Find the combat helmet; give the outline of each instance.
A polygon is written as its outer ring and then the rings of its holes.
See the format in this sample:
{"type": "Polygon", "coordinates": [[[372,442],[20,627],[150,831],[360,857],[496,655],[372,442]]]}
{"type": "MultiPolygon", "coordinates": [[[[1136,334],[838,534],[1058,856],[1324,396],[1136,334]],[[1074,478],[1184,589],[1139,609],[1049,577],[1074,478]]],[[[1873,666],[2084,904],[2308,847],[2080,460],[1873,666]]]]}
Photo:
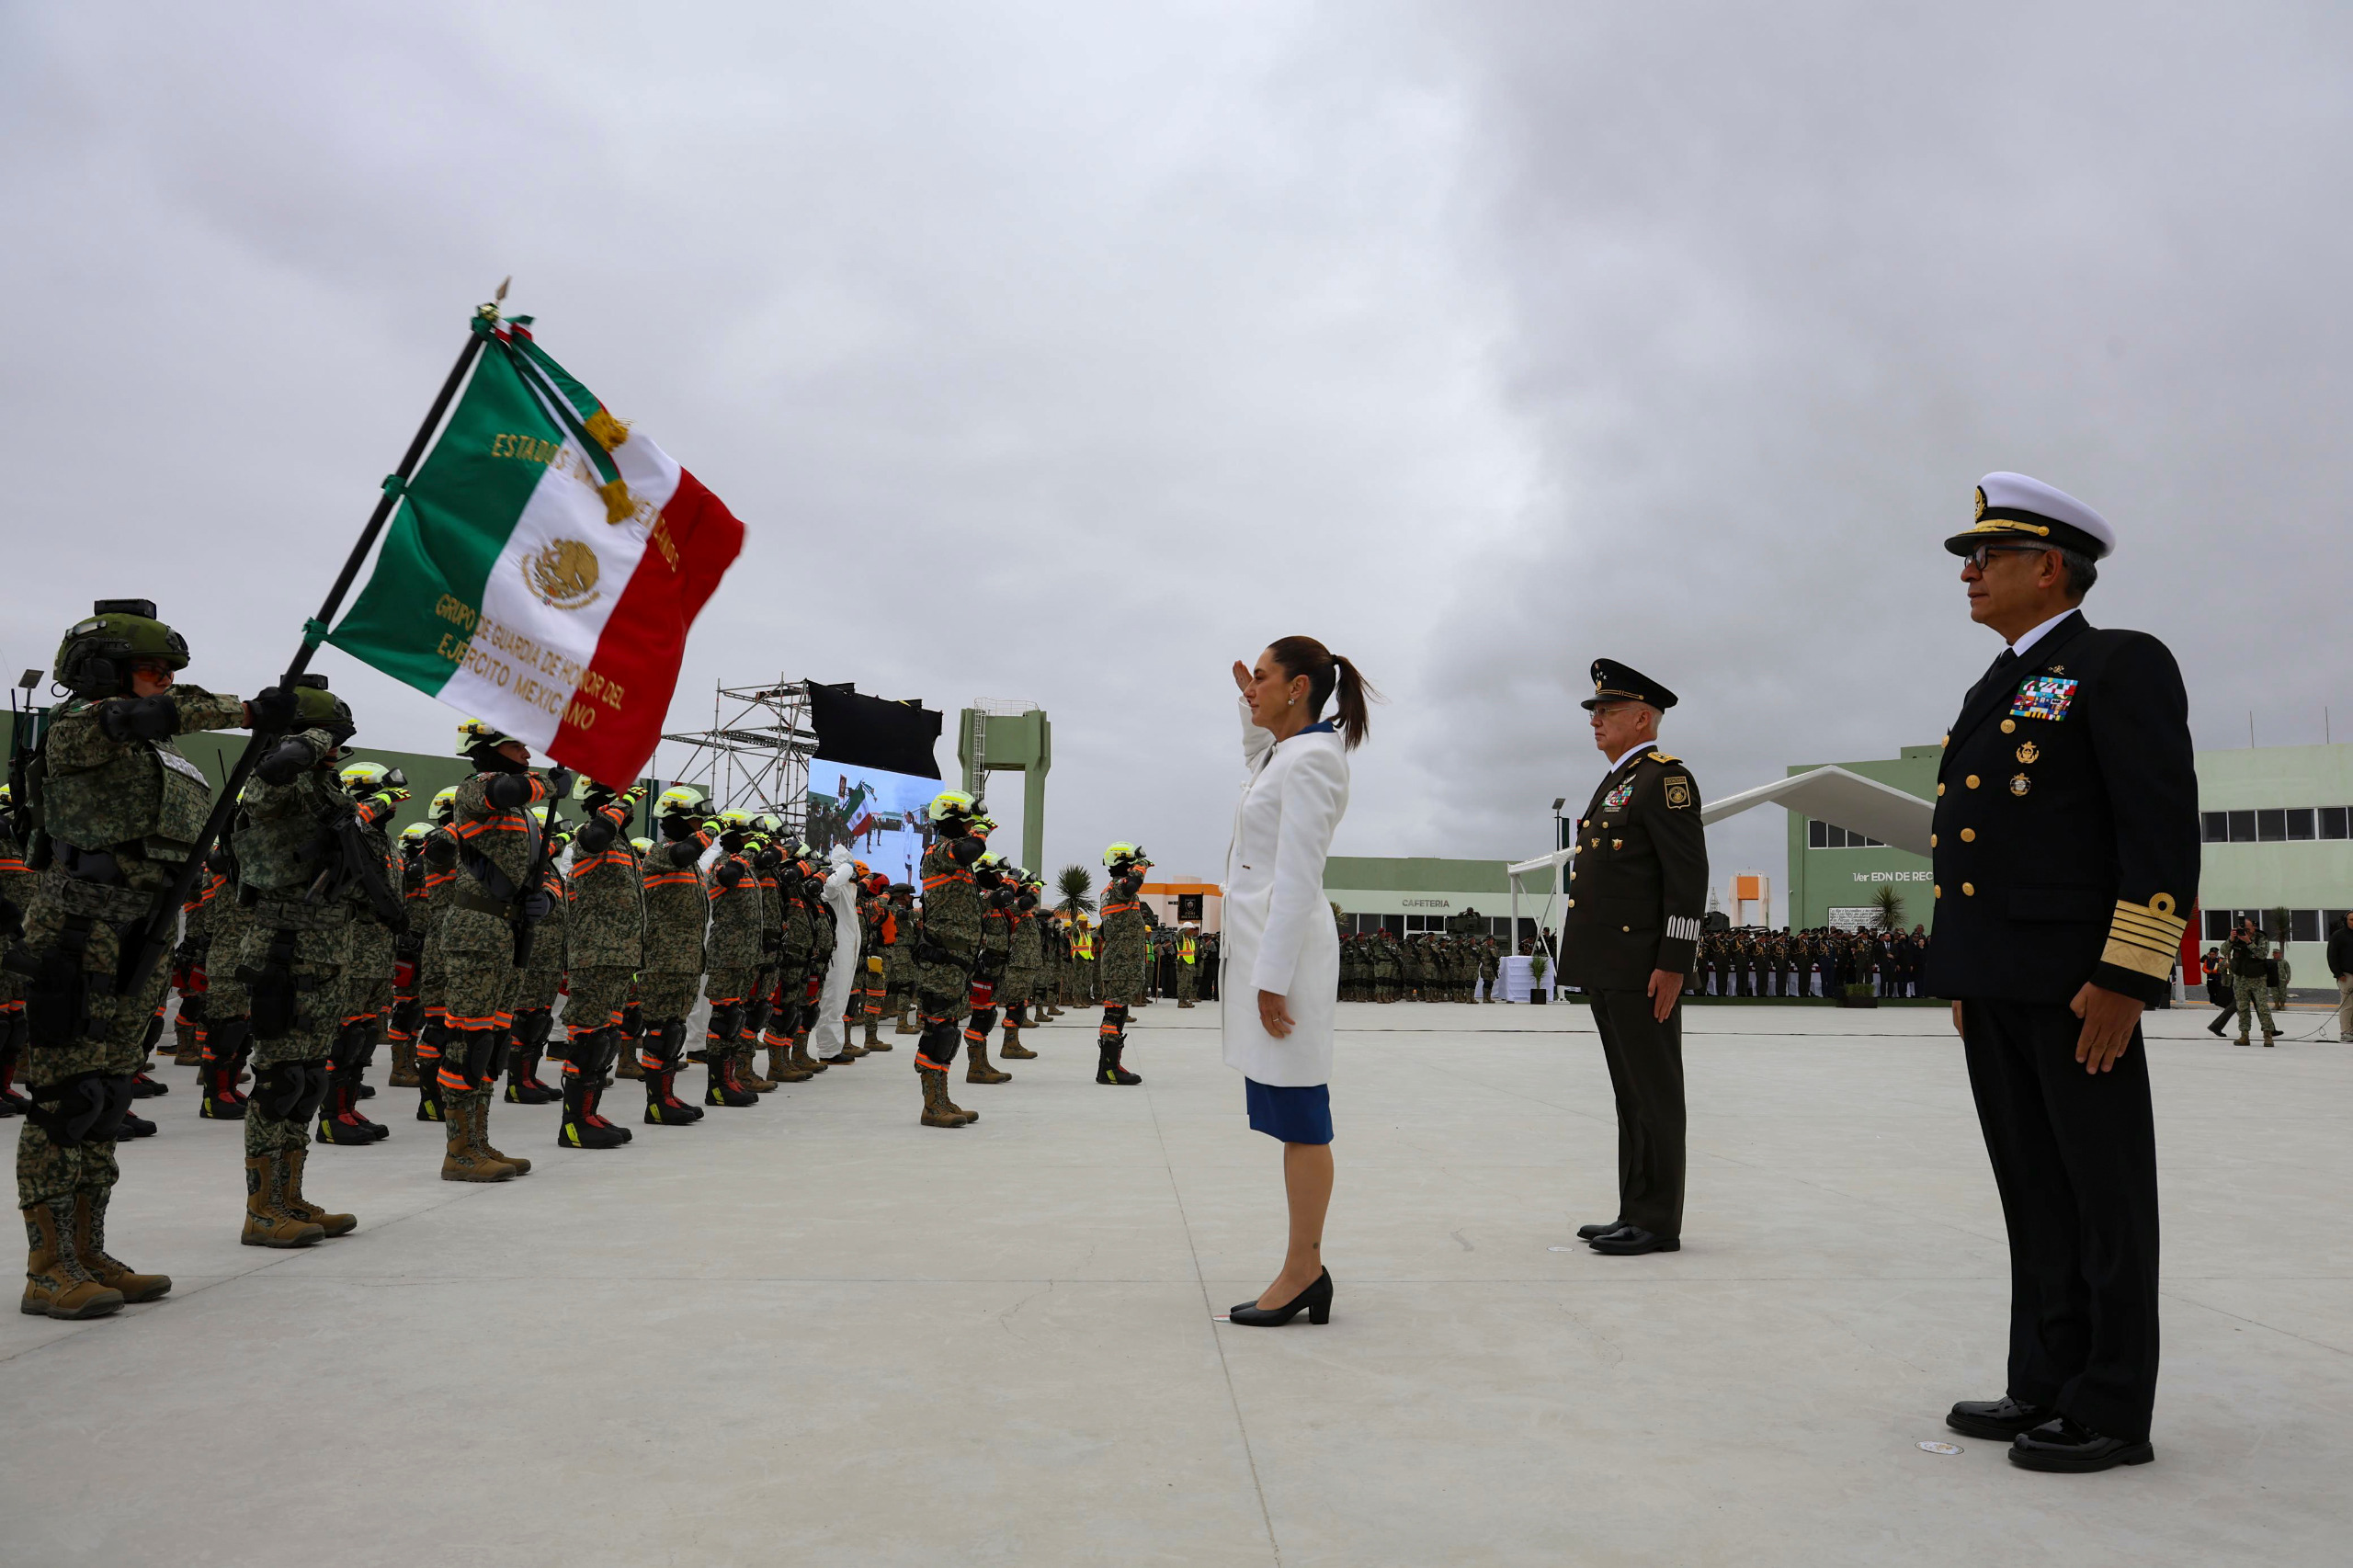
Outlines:
{"type": "Polygon", "coordinates": [[[338,780],[346,790],[357,796],[369,794],[382,790],[406,788],[407,780],[402,769],[373,761],[359,760],[347,763],[338,770],[338,780]]]}
{"type": "Polygon", "coordinates": [[[628,841],[641,858],[652,852],[656,846],[654,839],[643,837],[633,837],[628,841]]]}
{"type": "Polygon", "coordinates": [[[529,745],[517,736],[482,720],[467,719],[458,727],[453,755],[468,758],[482,771],[519,772],[528,767],[528,763],[517,763],[505,756],[498,748],[509,742],[529,745]]]}
{"type": "Polygon", "coordinates": [[[189,664],[187,642],[177,631],[157,619],[153,601],[143,599],[101,599],[94,602],[93,614],[67,630],[53,660],[55,679],[75,696],[95,699],[128,694],[134,664],[157,662],[176,672],[189,664]]]}
{"type": "Polygon", "coordinates": [[[356,732],[356,720],[348,704],[329,690],[325,674],[305,674],[296,677],[294,691],[297,701],[297,717],[293,723],[301,729],[324,731],[340,745],[356,732]]]}

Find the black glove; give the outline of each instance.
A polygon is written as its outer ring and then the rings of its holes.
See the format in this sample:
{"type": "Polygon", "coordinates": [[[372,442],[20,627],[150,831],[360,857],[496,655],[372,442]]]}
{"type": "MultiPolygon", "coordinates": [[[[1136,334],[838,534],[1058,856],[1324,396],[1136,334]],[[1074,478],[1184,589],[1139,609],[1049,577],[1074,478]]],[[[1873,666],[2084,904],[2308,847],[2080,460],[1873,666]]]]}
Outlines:
{"type": "MultiPolygon", "coordinates": [[[[256,765],[255,772],[264,784],[278,787],[288,785],[297,778],[317,760],[311,748],[298,739],[289,738],[273,746],[256,765]]],[[[348,797],[337,797],[347,801],[348,797]]]]}
{"type": "Polygon", "coordinates": [[[772,846],[760,850],[754,858],[754,865],[763,870],[774,869],[781,865],[783,857],[779,850],[772,846]]]}
{"type": "Polygon", "coordinates": [[[578,849],[591,856],[601,854],[611,846],[618,835],[618,830],[604,815],[593,816],[580,827],[574,841],[578,849]]]}
{"type": "Polygon", "coordinates": [[[263,689],[248,701],[247,708],[253,729],[258,732],[282,732],[292,727],[299,715],[299,700],[292,691],[276,685],[263,689]]]}
{"type": "Polygon", "coordinates": [[[142,698],[119,699],[103,703],[98,710],[99,725],[107,737],[118,741],[163,739],[177,733],[178,716],[176,701],[168,694],[142,698]]]}
{"type": "Polygon", "coordinates": [[[543,890],[535,890],[524,896],[522,903],[522,911],[527,921],[535,924],[547,918],[552,908],[552,902],[549,894],[543,890]]]}
{"type": "Polygon", "coordinates": [[[532,791],[529,776],[518,774],[502,774],[492,777],[485,787],[485,795],[489,804],[499,810],[517,810],[530,802],[532,791]]]}
{"type": "Polygon", "coordinates": [[[543,777],[553,798],[561,800],[568,797],[573,790],[575,782],[574,771],[559,765],[546,770],[543,777]]]}
{"type": "Polygon", "coordinates": [[[740,851],[744,846],[745,836],[741,832],[731,831],[722,835],[719,841],[721,847],[731,856],[740,851]]]}

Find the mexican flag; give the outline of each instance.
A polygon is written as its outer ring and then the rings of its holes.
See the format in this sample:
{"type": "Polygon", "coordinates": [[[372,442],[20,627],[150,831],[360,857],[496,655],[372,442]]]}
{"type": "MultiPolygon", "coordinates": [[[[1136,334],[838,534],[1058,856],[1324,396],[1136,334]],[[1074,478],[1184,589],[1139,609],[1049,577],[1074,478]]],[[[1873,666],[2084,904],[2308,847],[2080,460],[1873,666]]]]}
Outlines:
{"type": "Polygon", "coordinates": [[[675,686],[688,628],[741,549],[744,528],[722,503],[644,435],[631,431],[535,344],[527,318],[475,318],[485,339],[462,395],[403,494],[367,586],[326,642],[590,777],[617,784],[640,777],[654,753],[675,686]]]}

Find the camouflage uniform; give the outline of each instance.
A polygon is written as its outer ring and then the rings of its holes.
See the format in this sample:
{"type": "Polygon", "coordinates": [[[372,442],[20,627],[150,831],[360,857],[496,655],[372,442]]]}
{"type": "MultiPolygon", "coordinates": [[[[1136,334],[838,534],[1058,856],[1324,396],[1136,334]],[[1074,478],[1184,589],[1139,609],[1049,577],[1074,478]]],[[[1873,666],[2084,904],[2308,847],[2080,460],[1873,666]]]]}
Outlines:
{"type": "Polygon", "coordinates": [[[1097,983],[1105,1011],[1098,1030],[1099,1061],[1097,1077],[1098,1083],[1133,1083],[1141,1080],[1121,1066],[1131,999],[1140,994],[1144,985],[1148,926],[1141,900],[1143,871],[1140,869],[1108,876],[1103,892],[1097,941],[1097,983]]]}
{"type": "MultiPolygon", "coordinates": [[[[643,959],[644,896],[639,857],[626,832],[635,796],[626,795],[592,804],[573,839],[566,930],[568,989],[562,1019],[565,1033],[563,1115],[558,1143],[573,1147],[611,1147],[627,1141],[625,1130],[614,1126],[598,1113],[598,1101],[621,1051],[634,1045],[624,1024],[631,982],[643,959]]],[[[646,1122],[661,1126],[694,1119],[661,1114],[654,1085],[650,1082],[646,1122]]]]}
{"type": "Polygon", "coordinates": [[[1176,996],[1179,1008],[1188,1008],[1196,1006],[1199,994],[1199,938],[1198,933],[1188,927],[1180,931],[1176,938],[1176,996]]]}
{"type": "Polygon", "coordinates": [[[237,972],[244,942],[252,925],[252,912],[240,889],[233,854],[226,844],[214,847],[207,877],[209,917],[203,967],[206,977],[204,1017],[199,1033],[201,1092],[198,1114],[204,1119],[243,1119],[246,1099],[237,1087],[250,1046],[250,996],[237,972]]]}
{"type": "MultiPolygon", "coordinates": [[[[338,1005],[338,1031],[331,1055],[327,1098],[321,1106],[316,1140],[325,1143],[374,1142],[389,1136],[389,1130],[360,1111],[362,1076],[390,1023],[399,943],[406,934],[386,919],[355,876],[345,895],[349,911],[347,959],[338,1005]]],[[[385,830],[399,803],[390,797],[362,801],[357,813],[358,837],[382,870],[382,891],[404,909],[402,866],[385,830]]]]}
{"type": "MultiPolygon", "coordinates": [[[[642,958],[637,982],[642,1028],[639,1062],[646,1081],[649,1121],[656,1120],[655,1107],[668,1108],[676,1101],[675,1078],[687,1058],[686,1031],[700,985],[705,963],[709,903],[697,865],[714,839],[710,830],[699,828],[682,837],[666,838],[644,855],[641,867],[643,909],[642,958]]],[[[660,1120],[688,1120],[693,1118],[665,1116],[660,1120]]],[[[676,831],[665,818],[665,835],[676,831]]]]}
{"type": "Polygon", "coordinates": [[[1500,975],[1501,956],[1495,938],[1491,937],[1484,939],[1481,947],[1478,962],[1478,972],[1482,986],[1481,1001],[1494,1004],[1497,999],[1495,993],[1500,975]]]}
{"type": "Polygon", "coordinates": [[[865,1036],[860,1048],[867,1051],[886,1051],[895,1049],[879,1039],[880,1020],[885,1011],[888,998],[888,962],[885,951],[884,927],[888,917],[887,902],[880,889],[882,879],[878,876],[858,901],[862,1001],[865,1036]]]}
{"type": "Polygon", "coordinates": [[[911,890],[904,884],[893,884],[893,891],[882,907],[881,935],[885,968],[885,1010],[895,1017],[894,1034],[910,1035],[917,1032],[910,1018],[915,1006],[915,992],[917,968],[915,959],[915,915],[911,890]]]}
{"type": "MultiPolygon", "coordinates": [[[[212,914],[212,880],[209,874],[200,874],[188,900],[182,904],[180,942],[174,954],[171,986],[179,997],[172,1026],[175,1065],[195,1065],[201,1062],[201,1030],[204,1015],[207,975],[204,964],[212,914]]],[[[0,997],[10,995],[7,979],[0,979],[0,997]]],[[[0,860],[0,881],[6,881],[6,860],[0,860]]],[[[0,1011],[6,1011],[6,1003],[0,1001],[0,1011]]],[[[25,898],[13,898],[21,906],[25,898]]],[[[0,890],[0,896],[11,896],[0,890]]]]}
{"type": "Polygon", "coordinates": [[[542,869],[540,888],[548,897],[549,914],[537,924],[528,962],[518,975],[504,1097],[510,1104],[546,1104],[559,1096],[538,1075],[537,1068],[553,1036],[553,1010],[564,990],[568,960],[568,886],[551,853],[542,869]]]}
{"type": "MultiPolygon", "coordinates": [[[[24,978],[13,971],[0,967],[0,1117],[19,1115],[31,1102],[13,1088],[13,1078],[22,1062],[26,1040],[24,978]]],[[[13,907],[13,918],[20,918],[32,903],[39,881],[25,864],[14,806],[0,812],[0,899],[13,907]]]]}
{"type": "MultiPolygon", "coordinates": [[[[23,1119],[17,1151],[18,1200],[36,1255],[55,1259],[38,1278],[28,1269],[26,1310],[95,1280],[116,1299],[151,1299],[170,1288],[162,1276],[131,1276],[103,1252],[103,1220],[119,1174],[114,1142],[169,972],[158,964],[135,993],[116,990],[122,941],[138,937],[159,896],[166,896],[210,812],[210,787],[170,740],[113,739],[101,728],[101,702],[76,698],[54,709],[45,742],[44,824],[54,854],[25,907],[22,945],[14,954],[47,971],[25,978],[26,1074],[36,1109],[23,1119]],[[147,1283],[135,1289],[109,1285],[109,1272],[147,1283]]],[[[176,685],[169,694],[176,734],[240,726],[247,721],[238,699],[176,685]]]]}
{"type": "Polygon", "coordinates": [[[704,886],[710,909],[704,994],[710,1006],[705,1042],[696,1056],[708,1065],[705,1105],[742,1107],[758,1103],[756,1094],[740,1079],[737,1055],[743,1021],[749,1006],[751,987],[761,959],[763,907],[758,880],[739,839],[733,849],[722,837],[722,854],[704,872],[704,886]]]}
{"type": "Polygon", "coordinates": [[[967,834],[954,835],[944,823],[939,833],[922,857],[923,905],[917,938],[917,993],[922,1031],[914,1062],[925,1090],[924,1125],[963,1126],[979,1119],[956,1106],[947,1096],[944,1075],[956,1060],[959,1028],[969,1010],[970,977],[979,957],[983,925],[982,897],[971,866],[985,849],[983,840],[967,834]]]}
{"type": "Polygon", "coordinates": [[[1046,964],[1043,933],[1044,917],[1033,891],[1026,888],[1019,892],[1012,911],[1009,966],[1003,991],[1009,999],[1003,1033],[1001,1055],[1013,1059],[1033,1059],[1037,1053],[1021,1043],[1020,1032],[1032,1022],[1028,1011],[1032,1005],[1044,1008],[1046,964]]]}
{"type": "Polygon", "coordinates": [[[2270,949],[2269,937],[2258,931],[2251,939],[2234,935],[2227,945],[2234,994],[2237,1007],[2238,1042],[2250,1042],[2250,1011],[2259,1020],[2266,1045],[2269,1045],[2277,1035],[2268,1000],[2268,978],[2266,966],[2270,949]]]}
{"type": "Polygon", "coordinates": [[[991,1084],[1008,1080],[1012,1076],[991,1065],[987,1051],[988,1036],[1000,1015],[999,998],[1010,979],[1015,904],[1018,889],[1007,884],[998,871],[983,868],[975,872],[981,886],[982,915],[980,945],[968,992],[964,1037],[968,1083],[991,1084]]]}
{"type": "Polygon", "coordinates": [[[781,927],[772,1017],[762,1039],[770,1052],[767,1074],[771,1081],[790,1083],[808,1081],[826,1067],[811,1057],[806,1044],[824,972],[812,967],[818,922],[831,923],[813,892],[814,868],[796,855],[787,858],[779,869],[779,888],[781,911],[781,927]]]}
{"type": "Polygon", "coordinates": [[[459,842],[448,825],[436,824],[426,837],[416,864],[423,873],[421,895],[425,905],[424,939],[417,960],[416,994],[423,1023],[413,1043],[420,1092],[417,1120],[442,1121],[438,1065],[450,1034],[447,1006],[448,963],[440,938],[458,888],[459,842]]]}
{"type": "Polygon", "coordinates": [[[2290,960],[2286,955],[2286,946],[2284,941],[2274,961],[2275,966],[2268,988],[2268,1000],[2273,1010],[2284,1009],[2287,1005],[2289,988],[2291,983],[2290,960]]]}

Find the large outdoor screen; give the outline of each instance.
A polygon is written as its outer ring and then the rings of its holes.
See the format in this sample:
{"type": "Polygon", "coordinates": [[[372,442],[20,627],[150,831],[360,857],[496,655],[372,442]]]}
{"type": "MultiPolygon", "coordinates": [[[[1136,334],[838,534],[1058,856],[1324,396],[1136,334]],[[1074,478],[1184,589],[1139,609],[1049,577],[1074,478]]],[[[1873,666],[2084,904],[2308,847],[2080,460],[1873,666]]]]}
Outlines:
{"type": "Polygon", "coordinates": [[[926,808],[942,788],[940,780],[830,761],[813,760],[809,768],[805,838],[821,856],[839,844],[852,856],[895,881],[920,888],[919,862],[931,835],[926,808]]]}

